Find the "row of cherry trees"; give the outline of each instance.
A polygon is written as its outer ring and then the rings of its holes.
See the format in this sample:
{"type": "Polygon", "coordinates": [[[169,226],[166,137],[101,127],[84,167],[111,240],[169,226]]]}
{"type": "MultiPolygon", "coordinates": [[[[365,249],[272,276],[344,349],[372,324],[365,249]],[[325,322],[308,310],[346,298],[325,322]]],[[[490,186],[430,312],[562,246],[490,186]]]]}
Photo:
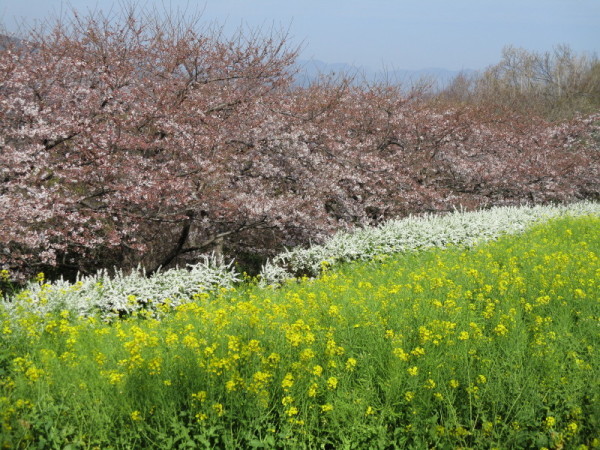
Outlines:
{"type": "Polygon", "coordinates": [[[24,277],[43,269],[65,275],[115,266],[127,268],[141,263],[150,270],[192,259],[202,252],[225,251],[227,257],[264,257],[283,247],[320,240],[340,228],[377,223],[385,219],[414,213],[527,202],[538,203],[600,197],[599,114],[557,124],[481,106],[438,105],[417,91],[407,92],[391,85],[361,85],[323,80],[305,88],[294,87],[292,70],[296,55],[283,35],[248,33],[225,39],[218,31],[198,28],[197,23],[144,18],[128,13],[120,21],[97,14],[83,18],[79,16],[0,51],[0,265],[24,277]]]}

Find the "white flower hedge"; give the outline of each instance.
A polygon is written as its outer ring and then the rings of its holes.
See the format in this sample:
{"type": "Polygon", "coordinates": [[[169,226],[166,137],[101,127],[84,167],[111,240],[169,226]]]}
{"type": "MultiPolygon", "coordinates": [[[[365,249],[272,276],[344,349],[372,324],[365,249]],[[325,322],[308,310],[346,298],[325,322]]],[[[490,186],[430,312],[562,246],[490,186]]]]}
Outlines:
{"type": "Polygon", "coordinates": [[[271,260],[262,268],[261,282],[263,286],[280,284],[286,280],[302,275],[313,277],[319,274],[324,264],[330,265],[357,260],[368,260],[377,256],[436,247],[442,247],[451,244],[469,247],[479,243],[497,238],[504,234],[519,233],[537,223],[562,216],[600,215],[600,202],[580,202],[574,204],[558,206],[510,207],[497,207],[487,210],[472,212],[456,212],[444,215],[433,214],[388,221],[380,226],[361,229],[353,232],[336,234],[322,245],[314,245],[308,248],[295,248],[282,253],[271,260]]]}
{"type": "MultiPolygon", "coordinates": [[[[378,256],[443,246],[451,244],[468,247],[508,234],[521,232],[538,223],[562,216],[600,215],[600,203],[581,202],[563,206],[499,207],[477,212],[456,212],[444,215],[426,215],[389,221],[380,226],[361,229],[352,232],[338,233],[321,245],[293,249],[283,252],[265,264],[259,277],[261,287],[275,286],[299,276],[318,276],[324,265],[331,266],[344,262],[371,259],[378,256]]],[[[224,264],[211,257],[207,257],[202,261],[185,269],[174,269],[158,272],[148,278],[142,268],[126,275],[121,272],[110,278],[104,271],[92,276],[81,277],[73,284],[62,280],[46,283],[31,281],[22,291],[3,300],[4,308],[8,314],[18,316],[24,312],[31,312],[42,317],[51,312],[67,310],[81,316],[97,314],[107,320],[145,310],[153,317],[159,317],[162,313],[192,300],[200,294],[234,286],[241,279],[230,264],[224,264]]]]}
{"type": "Polygon", "coordinates": [[[32,281],[28,283],[22,291],[3,302],[9,314],[17,315],[24,309],[42,317],[51,312],[66,310],[84,316],[99,313],[102,318],[107,320],[145,310],[153,317],[158,317],[162,313],[192,300],[195,295],[213,291],[222,288],[230,288],[241,280],[229,264],[220,263],[213,257],[205,257],[203,261],[184,269],[174,269],[157,272],[151,276],[146,276],[145,271],[140,268],[127,275],[120,271],[110,278],[105,270],[91,276],[80,277],[74,284],[61,280],[45,283],[32,281]]]}

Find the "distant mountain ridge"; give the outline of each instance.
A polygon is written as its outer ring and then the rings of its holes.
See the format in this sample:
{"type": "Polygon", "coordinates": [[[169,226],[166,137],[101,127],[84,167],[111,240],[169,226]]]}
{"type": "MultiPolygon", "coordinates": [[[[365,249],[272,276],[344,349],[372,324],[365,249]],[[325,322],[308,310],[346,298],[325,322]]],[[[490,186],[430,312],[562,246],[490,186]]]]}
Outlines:
{"type": "Polygon", "coordinates": [[[0,34],[0,50],[4,50],[5,49],[10,45],[19,45],[21,41],[20,39],[3,34],[0,34]]]}
{"type": "Polygon", "coordinates": [[[443,68],[425,68],[416,70],[400,69],[383,70],[376,71],[370,68],[343,63],[327,63],[316,59],[308,60],[299,59],[296,64],[298,69],[298,73],[296,77],[296,84],[304,86],[324,75],[346,75],[355,76],[358,84],[364,80],[369,82],[386,81],[406,85],[411,85],[424,80],[431,82],[436,88],[441,89],[449,85],[455,77],[461,73],[469,75],[476,73],[477,71],[471,69],[457,70],[451,70],[443,68]]]}
{"type": "MultiPolygon", "coordinates": [[[[357,84],[363,81],[371,82],[384,81],[409,86],[425,80],[431,83],[434,88],[442,89],[450,84],[459,73],[474,74],[475,70],[468,69],[464,70],[452,70],[441,68],[427,68],[416,70],[399,69],[374,71],[370,68],[343,63],[328,63],[314,59],[309,60],[299,59],[295,62],[298,70],[295,80],[296,86],[307,86],[312,82],[318,80],[320,76],[335,75],[343,75],[354,76],[357,84]]],[[[20,44],[22,40],[0,33],[0,50],[6,49],[9,45],[20,44]]]]}

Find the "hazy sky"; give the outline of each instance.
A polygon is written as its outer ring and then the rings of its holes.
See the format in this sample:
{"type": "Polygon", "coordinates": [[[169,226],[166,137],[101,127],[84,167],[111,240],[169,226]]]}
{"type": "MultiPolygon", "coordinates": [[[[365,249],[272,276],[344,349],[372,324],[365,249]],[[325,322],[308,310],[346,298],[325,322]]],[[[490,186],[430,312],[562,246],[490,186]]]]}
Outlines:
{"type": "MultiPolygon", "coordinates": [[[[203,19],[225,24],[227,30],[233,30],[243,24],[252,27],[288,27],[293,41],[298,44],[303,43],[302,59],[314,58],[330,63],[342,62],[379,69],[418,69],[436,67],[451,69],[481,69],[498,61],[503,47],[509,44],[537,51],[551,50],[555,44],[568,44],[578,52],[600,53],[600,0],[201,0],[165,0],[159,1],[137,0],[137,4],[193,11],[203,10],[203,19]]],[[[0,0],[0,23],[9,31],[15,31],[17,22],[24,19],[30,23],[73,7],[82,12],[89,10],[119,8],[119,0],[0,0]]]]}

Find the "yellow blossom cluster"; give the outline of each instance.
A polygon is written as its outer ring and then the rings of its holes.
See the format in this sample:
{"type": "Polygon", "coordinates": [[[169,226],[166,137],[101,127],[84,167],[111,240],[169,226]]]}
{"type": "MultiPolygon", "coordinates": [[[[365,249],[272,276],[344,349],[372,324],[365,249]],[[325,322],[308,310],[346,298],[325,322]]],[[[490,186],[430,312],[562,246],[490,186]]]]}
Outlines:
{"type": "Polygon", "coordinates": [[[435,249],[424,256],[402,255],[325,272],[320,279],[288,284],[278,290],[249,287],[240,291],[230,290],[175,307],[160,321],[146,316],[108,323],[92,318],[80,319],[61,311],[43,318],[22,314],[14,324],[5,317],[0,326],[3,342],[15,342],[30,350],[10,356],[10,376],[2,380],[0,399],[2,427],[14,427],[14,417],[47,391],[72,392],[75,386],[108,409],[108,399],[121,399],[128,404],[115,413],[123,422],[138,425],[154,420],[161,405],[168,403],[195,423],[242,423],[260,417],[278,421],[304,434],[309,423],[323,428],[351,416],[370,424],[396,417],[405,436],[420,432],[412,417],[452,417],[453,423],[431,423],[430,434],[459,443],[477,434],[490,439],[498,433],[524,426],[521,417],[529,411],[519,406],[529,396],[544,404],[534,411],[540,434],[560,433],[565,445],[576,440],[584,428],[585,414],[573,410],[547,413],[559,407],[554,392],[558,383],[563,391],[581,392],[584,380],[598,379],[599,357],[592,338],[600,323],[598,303],[600,288],[600,258],[587,241],[572,242],[570,252],[541,231],[524,240],[503,240],[473,249],[435,249]],[[508,425],[500,426],[494,416],[501,414],[508,425]],[[16,397],[28,402],[16,407],[16,397]],[[38,393],[21,398],[23,392],[38,393]]]}

